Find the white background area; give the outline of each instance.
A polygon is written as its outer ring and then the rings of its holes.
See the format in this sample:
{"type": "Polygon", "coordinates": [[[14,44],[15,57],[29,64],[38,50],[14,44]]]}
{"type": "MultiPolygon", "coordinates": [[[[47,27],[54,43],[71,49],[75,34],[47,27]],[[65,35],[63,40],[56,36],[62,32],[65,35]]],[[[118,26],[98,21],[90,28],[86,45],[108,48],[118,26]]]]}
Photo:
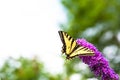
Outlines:
{"type": "Polygon", "coordinates": [[[59,24],[65,22],[66,20],[66,16],[63,10],[62,5],[59,0],[0,0],[0,65],[2,65],[7,58],[10,57],[17,59],[21,56],[29,58],[33,58],[35,56],[39,57],[37,58],[44,62],[46,68],[52,73],[58,73],[62,71],[63,64],[63,60],[61,57],[61,48],[62,44],[59,37],[58,32],[59,28],[59,24]]]}

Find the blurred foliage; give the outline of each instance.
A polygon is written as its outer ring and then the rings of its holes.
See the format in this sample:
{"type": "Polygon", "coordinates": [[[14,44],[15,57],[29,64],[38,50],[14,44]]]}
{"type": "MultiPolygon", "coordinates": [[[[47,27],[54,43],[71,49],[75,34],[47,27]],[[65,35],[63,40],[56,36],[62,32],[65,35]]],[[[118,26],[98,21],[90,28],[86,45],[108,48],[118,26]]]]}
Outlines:
{"type": "Polygon", "coordinates": [[[3,80],[62,80],[61,74],[53,75],[49,74],[51,73],[46,72],[44,68],[43,63],[39,61],[35,58],[33,59],[29,59],[21,57],[22,58],[20,58],[16,60],[17,59],[10,58],[7,60],[6,61],[2,67],[1,66],[0,73],[0,79],[3,80]]]}
{"type": "MultiPolygon", "coordinates": [[[[63,5],[64,5],[66,13],[67,13],[68,22],[61,25],[62,30],[68,32],[70,35],[76,39],[77,38],[84,38],[88,41],[94,44],[105,56],[110,62],[111,67],[119,74],[120,74],[120,38],[120,0],[61,0],[63,5]]],[[[74,70],[75,65],[79,64],[79,60],[77,63],[76,60],[77,59],[73,60],[68,64],[66,65],[66,69],[68,73],[66,74],[69,76],[73,74],[73,72],[76,73],[76,70],[74,70]]],[[[81,80],[85,80],[91,77],[95,77],[87,72],[83,74],[80,70],[78,73],[83,75],[81,76],[85,77],[81,80]],[[87,74],[89,75],[86,75],[87,74]]]]}

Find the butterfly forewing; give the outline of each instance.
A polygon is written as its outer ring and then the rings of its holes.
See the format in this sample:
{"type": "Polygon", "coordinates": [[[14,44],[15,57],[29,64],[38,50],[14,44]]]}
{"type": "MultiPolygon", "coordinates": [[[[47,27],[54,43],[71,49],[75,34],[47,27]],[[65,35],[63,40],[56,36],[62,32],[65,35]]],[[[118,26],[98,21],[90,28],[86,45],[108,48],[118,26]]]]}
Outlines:
{"type": "Polygon", "coordinates": [[[76,45],[76,43],[73,38],[69,39],[68,37],[67,39],[67,35],[65,39],[66,43],[66,54],[70,54],[72,52],[76,45]]]}
{"type": "Polygon", "coordinates": [[[70,54],[73,50],[76,45],[76,41],[70,36],[65,32],[61,31],[59,31],[59,34],[63,44],[62,52],[65,52],[66,54],[70,54]]]}

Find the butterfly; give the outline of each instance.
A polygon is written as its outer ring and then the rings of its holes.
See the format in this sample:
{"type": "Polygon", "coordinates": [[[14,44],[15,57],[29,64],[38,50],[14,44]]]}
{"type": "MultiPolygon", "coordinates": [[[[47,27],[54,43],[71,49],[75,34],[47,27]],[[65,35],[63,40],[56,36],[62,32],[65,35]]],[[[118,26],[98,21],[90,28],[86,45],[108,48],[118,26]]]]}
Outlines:
{"type": "Polygon", "coordinates": [[[93,56],[94,54],[94,52],[88,48],[77,44],[76,40],[75,40],[69,35],[65,32],[63,31],[58,31],[60,37],[63,44],[62,49],[62,53],[65,53],[66,55],[66,59],[70,59],[75,57],[76,56],[93,56]]]}

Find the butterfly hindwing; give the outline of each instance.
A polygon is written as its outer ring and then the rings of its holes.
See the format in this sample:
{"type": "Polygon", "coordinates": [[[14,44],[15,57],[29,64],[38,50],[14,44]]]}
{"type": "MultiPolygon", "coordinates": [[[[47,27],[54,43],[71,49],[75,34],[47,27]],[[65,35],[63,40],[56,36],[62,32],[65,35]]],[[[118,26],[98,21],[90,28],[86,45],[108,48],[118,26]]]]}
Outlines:
{"type": "Polygon", "coordinates": [[[90,56],[94,55],[94,52],[91,50],[85,47],[78,45],[76,41],[70,36],[65,32],[61,31],[58,31],[59,34],[62,42],[63,43],[62,52],[63,54],[64,52],[67,56],[67,59],[72,58],[79,55],[86,56],[90,56]]]}
{"type": "Polygon", "coordinates": [[[74,57],[79,55],[82,56],[93,56],[94,54],[95,53],[91,50],[85,47],[81,46],[80,46],[74,51],[73,51],[69,57],[74,57]]]}

